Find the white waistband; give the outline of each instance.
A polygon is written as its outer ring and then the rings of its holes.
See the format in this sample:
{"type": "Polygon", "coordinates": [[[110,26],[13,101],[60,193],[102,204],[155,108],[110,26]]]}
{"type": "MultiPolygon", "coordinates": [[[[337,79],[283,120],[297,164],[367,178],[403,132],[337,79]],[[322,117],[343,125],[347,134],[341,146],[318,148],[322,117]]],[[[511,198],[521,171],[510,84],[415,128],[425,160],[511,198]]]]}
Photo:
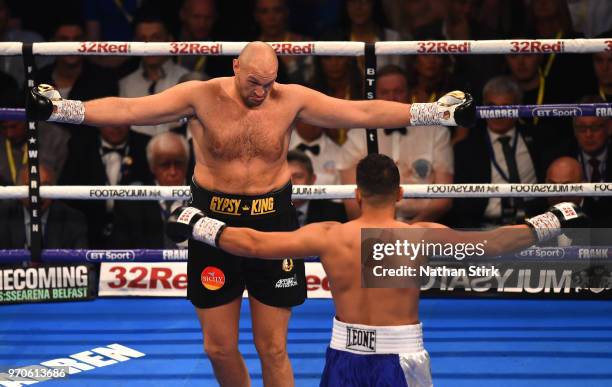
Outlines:
{"type": "Polygon", "coordinates": [[[334,318],[333,323],[333,329],[330,347],[337,350],[360,354],[395,354],[417,352],[424,350],[422,332],[422,324],[395,326],[373,326],[357,324],[348,324],[340,321],[334,318]]]}

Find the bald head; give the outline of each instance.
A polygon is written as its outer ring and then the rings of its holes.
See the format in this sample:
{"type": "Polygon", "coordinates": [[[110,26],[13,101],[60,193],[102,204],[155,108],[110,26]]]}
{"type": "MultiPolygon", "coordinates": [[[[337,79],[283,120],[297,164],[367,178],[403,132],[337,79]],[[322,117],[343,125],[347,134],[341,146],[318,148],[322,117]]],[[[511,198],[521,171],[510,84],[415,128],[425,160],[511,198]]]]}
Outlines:
{"type": "Polygon", "coordinates": [[[240,53],[238,60],[241,66],[247,66],[263,72],[276,72],[278,68],[278,61],[277,56],[272,46],[266,43],[258,41],[254,41],[247,44],[240,53]]]}
{"type": "Polygon", "coordinates": [[[278,60],[274,49],[267,43],[257,41],[249,43],[245,46],[237,59],[234,59],[233,66],[236,88],[245,105],[251,108],[257,107],[263,103],[272,89],[277,76],[278,66],[278,60]]]}
{"type": "MultiPolygon", "coordinates": [[[[576,159],[569,157],[562,157],[553,161],[547,169],[546,180],[547,183],[556,184],[568,184],[579,183],[583,181],[583,173],[581,164],[576,159]]],[[[560,197],[549,197],[548,201],[551,206],[562,202],[573,202],[579,206],[582,200],[580,197],[560,197]]]]}
{"type": "Polygon", "coordinates": [[[578,161],[571,157],[562,157],[553,161],[548,168],[547,171],[546,179],[548,183],[558,184],[579,183],[583,181],[583,174],[582,167],[578,161]]]}

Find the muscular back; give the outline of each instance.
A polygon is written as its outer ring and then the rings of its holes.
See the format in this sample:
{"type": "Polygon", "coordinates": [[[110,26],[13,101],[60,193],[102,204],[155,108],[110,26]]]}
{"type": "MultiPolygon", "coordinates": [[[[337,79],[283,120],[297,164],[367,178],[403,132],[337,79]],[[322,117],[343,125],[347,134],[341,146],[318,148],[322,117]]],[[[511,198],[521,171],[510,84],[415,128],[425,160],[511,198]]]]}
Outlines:
{"type": "Polygon", "coordinates": [[[328,277],[336,308],[337,318],[341,321],[351,323],[373,325],[400,325],[413,324],[419,322],[418,313],[419,289],[369,289],[361,287],[361,227],[367,227],[385,228],[410,227],[406,224],[390,220],[386,223],[372,224],[366,224],[361,219],[334,226],[326,236],[328,240],[333,241],[322,255],[321,260],[328,277]]]}
{"type": "Polygon", "coordinates": [[[190,127],[194,140],[194,147],[196,159],[195,178],[200,185],[208,189],[232,193],[255,194],[267,192],[283,186],[290,178],[286,157],[290,133],[296,114],[296,106],[289,97],[285,85],[275,84],[265,102],[257,108],[247,108],[232,91],[233,78],[219,78],[202,84],[202,98],[196,102],[195,108],[197,119],[196,123],[190,127]]]}

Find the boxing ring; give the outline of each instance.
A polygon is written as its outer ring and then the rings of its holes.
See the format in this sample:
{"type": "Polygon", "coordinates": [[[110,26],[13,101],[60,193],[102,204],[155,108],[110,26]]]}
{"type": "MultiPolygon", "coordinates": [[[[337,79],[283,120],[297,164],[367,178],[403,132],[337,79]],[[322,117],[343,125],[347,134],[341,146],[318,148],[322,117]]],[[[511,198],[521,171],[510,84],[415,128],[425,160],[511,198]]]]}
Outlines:
{"type": "MultiPolygon", "coordinates": [[[[180,280],[176,280],[179,295],[134,299],[134,293],[99,292],[106,284],[101,283],[89,300],[74,302],[30,303],[0,306],[0,373],[26,366],[45,365],[68,365],[70,373],[66,378],[40,381],[50,385],[83,386],[165,386],[216,385],[212,367],[203,352],[200,328],[191,304],[180,297],[180,280]]],[[[612,386],[612,304],[607,300],[568,299],[564,300],[512,299],[423,298],[420,307],[426,347],[430,354],[435,386],[543,386],[612,386]]],[[[612,51],[612,40],[604,39],[534,40],[383,42],[372,44],[356,42],[276,42],[271,44],[279,55],[366,55],[366,99],[374,98],[376,55],[455,54],[590,53],[612,51]]],[[[288,346],[297,386],[318,385],[324,362],[325,350],[330,338],[333,307],[322,271],[316,271],[316,281],[311,282],[312,296],[304,305],[295,308],[289,325],[288,346]]],[[[65,42],[24,44],[17,42],[0,43],[0,55],[23,55],[31,86],[34,55],[237,55],[246,42],[65,42]]],[[[0,200],[27,199],[35,210],[41,198],[91,200],[150,200],[189,199],[189,187],[101,186],[40,186],[38,173],[33,173],[29,186],[0,187],[0,200]]],[[[487,184],[403,185],[405,198],[564,196],[610,196],[612,183],[582,183],[567,185],[543,184],[487,184]]],[[[34,244],[31,250],[0,250],[0,263],[13,264],[29,261],[106,264],[116,267],[133,265],[184,264],[186,257],[181,251],[142,250],[138,251],[44,250],[34,244]]],[[[478,118],[612,116],[612,103],[527,106],[478,106],[478,118]]],[[[244,303],[241,314],[239,344],[254,386],[262,386],[261,369],[253,341],[248,303],[244,303]]],[[[352,198],[354,186],[294,186],[294,199],[352,198]]],[[[0,120],[24,120],[25,110],[0,107],[0,120]]],[[[28,131],[33,149],[37,149],[38,130],[35,123],[29,123],[28,131]]],[[[376,151],[376,130],[367,129],[368,151],[376,151]]],[[[10,382],[0,374],[0,386],[23,385],[18,382],[10,382]]],[[[29,153],[30,167],[38,164],[36,153],[29,153]]],[[[33,237],[38,234],[36,216],[32,216],[33,237]]],[[[158,272],[158,285],[165,282],[158,272]]],[[[151,284],[151,269],[146,280],[151,284]]],[[[306,264],[318,265],[313,259],[306,264]]]]}

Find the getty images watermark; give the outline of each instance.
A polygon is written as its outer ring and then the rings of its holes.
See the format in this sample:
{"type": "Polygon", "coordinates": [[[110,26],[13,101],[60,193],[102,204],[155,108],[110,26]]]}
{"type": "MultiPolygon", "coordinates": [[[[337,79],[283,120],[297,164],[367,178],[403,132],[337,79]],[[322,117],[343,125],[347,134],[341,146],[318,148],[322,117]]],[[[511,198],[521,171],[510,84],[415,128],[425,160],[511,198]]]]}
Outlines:
{"type": "MultiPolygon", "coordinates": [[[[612,284],[612,246],[609,259],[606,249],[590,249],[594,237],[593,229],[575,229],[549,241],[544,245],[520,246],[518,241],[524,240],[524,229],[506,229],[502,234],[481,233],[476,230],[460,231],[445,228],[433,229],[362,229],[361,252],[362,288],[402,288],[439,289],[460,288],[469,291],[510,291],[521,289],[527,292],[550,289],[556,292],[568,293],[598,286],[608,289],[607,283],[612,284]],[[596,251],[598,262],[585,258],[584,251],[596,251]],[[590,272],[594,273],[587,282],[583,277],[590,272]]],[[[610,229],[599,229],[599,241],[612,241],[610,229]]]]}
{"type": "MultiPolygon", "coordinates": [[[[398,258],[415,262],[420,256],[433,257],[451,257],[458,261],[473,257],[484,257],[487,240],[483,240],[479,242],[461,242],[455,243],[429,242],[422,239],[416,242],[404,239],[391,242],[376,242],[372,244],[372,252],[371,256],[374,261],[390,260],[398,258]]],[[[387,268],[381,264],[373,266],[372,273],[377,277],[392,276],[407,276],[411,277],[422,276],[448,276],[464,275],[474,276],[497,275],[501,272],[493,266],[470,265],[466,268],[455,268],[444,265],[438,266],[408,264],[397,267],[387,268]]]]}

